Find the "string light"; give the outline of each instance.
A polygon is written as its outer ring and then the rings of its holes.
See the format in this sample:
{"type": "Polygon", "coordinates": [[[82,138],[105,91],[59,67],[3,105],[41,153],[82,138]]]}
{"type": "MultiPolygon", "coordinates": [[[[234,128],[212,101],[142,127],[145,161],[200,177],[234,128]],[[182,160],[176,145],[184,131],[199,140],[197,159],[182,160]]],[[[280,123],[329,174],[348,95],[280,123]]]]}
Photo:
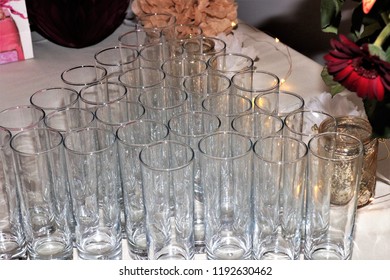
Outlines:
{"type": "MultiPolygon", "coordinates": [[[[289,47],[281,42],[277,37],[274,38],[275,44],[271,42],[259,40],[255,37],[250,35],[247,35],[254,41],[260,43],[266,43],[271,45],[278,51],[283,55],[285,56],[288,62],[288,69],[286,73],[283,77],[280,77],[280,84],[282,85],[286,83],[288,79],[292,72],[292,60],[290,52],[289,47]],[[279,48],[285,48],[285,51],[283,51],[279,48]]],[[[245,23],[242,24],[244,24],[252,29],[257,32],[261,32],[258,29],[252,26],[245,23]]]]}

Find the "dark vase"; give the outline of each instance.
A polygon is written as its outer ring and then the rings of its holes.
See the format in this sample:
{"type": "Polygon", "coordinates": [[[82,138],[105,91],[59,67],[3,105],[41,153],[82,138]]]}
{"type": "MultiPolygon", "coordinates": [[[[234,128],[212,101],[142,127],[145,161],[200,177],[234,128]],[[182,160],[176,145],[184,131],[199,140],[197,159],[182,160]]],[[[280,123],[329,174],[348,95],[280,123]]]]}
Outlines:
{"type": "Polygon", "coordinates": [[[31,28],[36,31],[49,40],[55,43],[66,47],[81,48],[96,44],[104,39],[115,31],[123,22],[130,0],[26,0],[27,10],[31,28]]]}

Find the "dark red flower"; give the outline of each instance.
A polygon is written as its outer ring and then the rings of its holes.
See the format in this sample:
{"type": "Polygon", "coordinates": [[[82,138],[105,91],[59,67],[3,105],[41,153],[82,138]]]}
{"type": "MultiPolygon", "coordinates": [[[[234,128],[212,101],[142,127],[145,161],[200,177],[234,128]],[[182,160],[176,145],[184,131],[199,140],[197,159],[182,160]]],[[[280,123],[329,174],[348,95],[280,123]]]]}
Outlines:
{"type": "Polygon", "coordinates": [[[339,35],[339,40],[333,39],[331,41],[332,50],[327,54],[324,57],[328,71],[333,77],[333,79],[341,84],[349,90],[355,92],[362,98],[375,99],[382,101],[386,92],[390,92],[390,63],[382,60],[378,56],[372,55],[369,52],[367,44],[360,46],[351,41],[344,35],[339,35]]]}

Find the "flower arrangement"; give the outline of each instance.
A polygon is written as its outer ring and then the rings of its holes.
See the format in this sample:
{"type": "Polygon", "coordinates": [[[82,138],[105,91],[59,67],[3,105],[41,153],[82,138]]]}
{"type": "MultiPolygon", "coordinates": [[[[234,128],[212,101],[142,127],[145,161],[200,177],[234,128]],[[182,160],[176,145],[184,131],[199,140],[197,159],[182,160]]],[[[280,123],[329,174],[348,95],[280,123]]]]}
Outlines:
{"type": "Polygon", "coordinates": [[[140,16],[144,14],[153,13],[168,13],[174,15],[178,24],[193,24],[201,27],[205,36],[215,36],[221,33],[227,34],[232,31],[233,27],[237,24],[237,5],[234,0],[134,0],[132,4],[132,10],[136,16],[140,16]]]}
{"type": "Polygon", "coordinates": [[[322,77],[325,82],[330,88],[330,92],[334,95],[345,89],[354,92],[362,99],[367,117],[373,129],[374,137],[390,138],[390,39],[390,0],[354,0],[356,3],[351,18],[350,33],[346,35],[340,33],[340,24],[344,5],[347,0],[321,0],[321,22],[323,31],[339,34],[338,38],[332,38],[330,44],[332,48],[324,57],[325,65],[322,77]]]}

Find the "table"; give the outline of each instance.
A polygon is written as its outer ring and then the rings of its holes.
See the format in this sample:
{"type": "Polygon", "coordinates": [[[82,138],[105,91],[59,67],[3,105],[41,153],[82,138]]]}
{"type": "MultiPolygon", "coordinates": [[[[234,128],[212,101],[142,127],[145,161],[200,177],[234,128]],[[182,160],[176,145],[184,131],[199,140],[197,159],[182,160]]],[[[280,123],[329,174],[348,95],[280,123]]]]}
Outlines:
{"type": "MultiPolygon", "coordinates": [[[[123,24],[114,33],[98,44],[80,49],[67,48],[52,43],[33,32],[33,38],[34,58],[20,62],[0,65],[0,110],[19,105],[29,104],[29,97],[35,92],[43,88],[64,85],[60,77],[62,72],[71,67],[83,64],[94,64],[93,54],[102,49],[116,44],[118,36],[131,28],[123,24]]],[[[255,53],[258,58],[255,65],[258,69],[267,70],[276,74],[283,79],[282,89],[294,92],[300,95],[307,101],[313,96],[317,95],[327,90],[320,76],[322,66],[309,58],[286,46],[270,36],[240,21],[235,32],[235,40],[239,39],[245,43],[242,52],[249,51],[248,55],[255,53]]],[[[373,203],[363,208],[357,210],[356,227],[352,260],[365,259],[390,260],[390,219],[390,188],[389,181],[385,183],[378,180],[376,197],[373,203]]],[[[380,145],[380,158],[378,171],[385,179],[390,178],[389,159],[381,159],[388,154],[384,145],[380,145]]],[[[124,240],[123,258],[128,260],[127,246],[124,240]]],[[[348,96],[360,106],[359,101],[352,95],[348,96]]]]}

